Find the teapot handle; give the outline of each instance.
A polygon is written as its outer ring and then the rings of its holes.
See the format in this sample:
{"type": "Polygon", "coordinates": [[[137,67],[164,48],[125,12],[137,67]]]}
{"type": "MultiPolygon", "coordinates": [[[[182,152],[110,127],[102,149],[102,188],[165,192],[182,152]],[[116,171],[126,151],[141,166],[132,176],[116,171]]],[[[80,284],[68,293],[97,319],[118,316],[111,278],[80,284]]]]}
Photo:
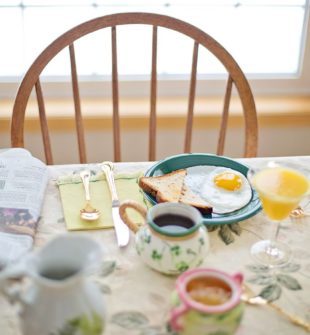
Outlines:
{"type": "Polygon", "coordinates": [[[184,313],[188,312],[189,308],[186,304],[182,304],[175,308],[170,311],[170,324],[173,330],[179,332],[177,331],[182,331],[183,327],[180,318],[184,313]]]}
{"type": "Polygon", "coordinates": [[[145,220],[147,214],[147,210],[141,205],[137,202],[132,200],[123,201],[119,208],[119,212],[120,216],[126,225],[135,233],[139,230],[139,225],[132,221],[129,217],[126,211],[127,208],[131,208],[136,211],[140,213],[145,220]]]}

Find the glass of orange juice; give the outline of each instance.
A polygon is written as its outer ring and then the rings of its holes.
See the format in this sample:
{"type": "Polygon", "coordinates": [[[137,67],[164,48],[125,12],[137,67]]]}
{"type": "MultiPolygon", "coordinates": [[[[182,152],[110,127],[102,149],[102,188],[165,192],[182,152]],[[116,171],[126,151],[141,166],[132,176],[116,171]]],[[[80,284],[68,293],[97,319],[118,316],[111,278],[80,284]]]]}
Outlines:
{"type": "Polygon", "coordinates": [[[248,176],[251,183],[258,194],[261,201],[263,210],[270,221],[276,223],[276,232],[274,238],[269,240],[262,240],[254,244],[251,249],[251,254],[255,260],[261,263],[272,267],[285,265],[290,260],[292,253],[290,247],[286,244],[277,240],[281,221],[289,216],[292,210],[296,208],[304,196],[310,193],[310,182],[307,176],[302,172],[296,166],[292,167],[286,164],[278,164],[274,162],[269,162],[266,166],[260,169],[249,169],[248,176]]]}

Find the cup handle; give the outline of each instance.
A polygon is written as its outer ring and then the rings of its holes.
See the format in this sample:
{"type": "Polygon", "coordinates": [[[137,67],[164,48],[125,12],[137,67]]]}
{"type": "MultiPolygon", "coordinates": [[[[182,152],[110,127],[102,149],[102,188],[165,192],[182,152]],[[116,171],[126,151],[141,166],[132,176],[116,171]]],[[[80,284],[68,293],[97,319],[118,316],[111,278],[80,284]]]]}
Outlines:
{"type": "Polygon", "coordinates": [[[136,211],[140,213],[143,218],[145,219],[147,214],[147,210],[141,205],[137,202],[132,200],[128,200],[123,202],[122,202],[119,208],[119,212],[120,216],[124,222],[129,228],[131,230],[135,233],[139,230],[139,225],[131,220],[128,215],[126,211],[127,208],[131,208],[136,211]]]}
{"type": "Polygon", "coordinates": [[[181,304],[181,305],[171,310],[171,314],[170,323],[173,330],[179,332],[177,331],[181,331],[183,328],[182,324],[180,322],[179,317],[181,316],[189,310],[189,308],[187,305],[183,304],[181,304]]]}

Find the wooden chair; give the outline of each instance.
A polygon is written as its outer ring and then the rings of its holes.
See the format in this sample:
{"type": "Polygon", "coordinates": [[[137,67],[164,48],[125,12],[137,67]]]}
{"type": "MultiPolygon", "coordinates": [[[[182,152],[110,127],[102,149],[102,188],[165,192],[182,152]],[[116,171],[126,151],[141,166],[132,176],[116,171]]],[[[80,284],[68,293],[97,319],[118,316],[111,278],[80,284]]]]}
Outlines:
{"type": "Polygon", "coordinates": [[[245,136],[244,157],[257,156],[258,131],[256,109],[250,86],[244,74],[234,59],[219,43],[206,33],[192,25],[175,18],[162,15],[147,13],[122,13],[99,17],[78,25],[60,36],[41,53],[30,67],[22,81],[16,97],[13,109],[11,128],[11,141],[12,147],[24,147],[24,130],[25,112],[31,92],[35,88],[46,160],[46,164],[53,164],[53,158],[47,120],[47,116],[40,78],[40,74],[49,62],[62,50],[68,47],[70,52],[71,72],[76,127],[79,151],[80,163],[87,163],[86,149],[77,70],[76,64],[74,43],[77,39],[101,29],[111,28],[112,58],[112,84],[114,161],[121,161],[118,74],[117,51],[116,35],[117,27],[121,25],[140,24],[152,26],[151,82],[149,125],[149,161],[155,160],[156,142],[156,112],[157,90],[157,36],[158,28],[162,27],[176,31],[186,35],[193,40],[193,49],[187,117],[185,133],[184,152],[190,152],[193,126],[194,106],[196,86],[198,50],[199,46],[206,48],[223,64],[227,71],[228,77],[223,104],[223,108],[217,148],[217,155],[223,155],[226,130],[228,121],[229,107],[234,84],[242,104],[245,128],[245,136]]]}

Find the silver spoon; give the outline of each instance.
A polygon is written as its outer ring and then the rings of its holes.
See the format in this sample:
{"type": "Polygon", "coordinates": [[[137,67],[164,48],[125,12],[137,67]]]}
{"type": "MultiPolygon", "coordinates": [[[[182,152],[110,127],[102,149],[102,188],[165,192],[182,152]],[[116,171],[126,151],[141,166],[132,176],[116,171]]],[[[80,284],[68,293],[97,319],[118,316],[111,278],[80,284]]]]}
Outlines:
{"type": "Polygon", "coordinates": [[[84,207],[80,211],[80,218],[86,221],[94,221],[98,219],[100,215],[100,212],[91,205],[90,198],[90,190],[89,186],[90,182],[90,172],[89,170],[85,170],[80,172],[80,176],[82,180],[84,188],[85,194],[85,198],[86,202],[84,207]]]}
{"type": "Polygon", "coordinates": [[[243,287],[243,293],[241,297],[241,300],[248,304],[253,305],[266,305],[271,307],[275,310],[280,314],[285,317],[294,324],[303,328],[307,330],[308,331],[310,331],[310,324],[298,317],[289,313],[277,305],[269,301],[258,295],[255,296],[253,292],[248,286],[244,284],[243,287]]]}
{"type": "Polygon", "coordinates": [[[290,216],[290,217],[294,218],[298,218],[310,215],[310,212],[305,209],[309,206],[310,202],[310,199],[308,202],[304,204],[299,206],[295,209],[291,211],[290,216]]]}

